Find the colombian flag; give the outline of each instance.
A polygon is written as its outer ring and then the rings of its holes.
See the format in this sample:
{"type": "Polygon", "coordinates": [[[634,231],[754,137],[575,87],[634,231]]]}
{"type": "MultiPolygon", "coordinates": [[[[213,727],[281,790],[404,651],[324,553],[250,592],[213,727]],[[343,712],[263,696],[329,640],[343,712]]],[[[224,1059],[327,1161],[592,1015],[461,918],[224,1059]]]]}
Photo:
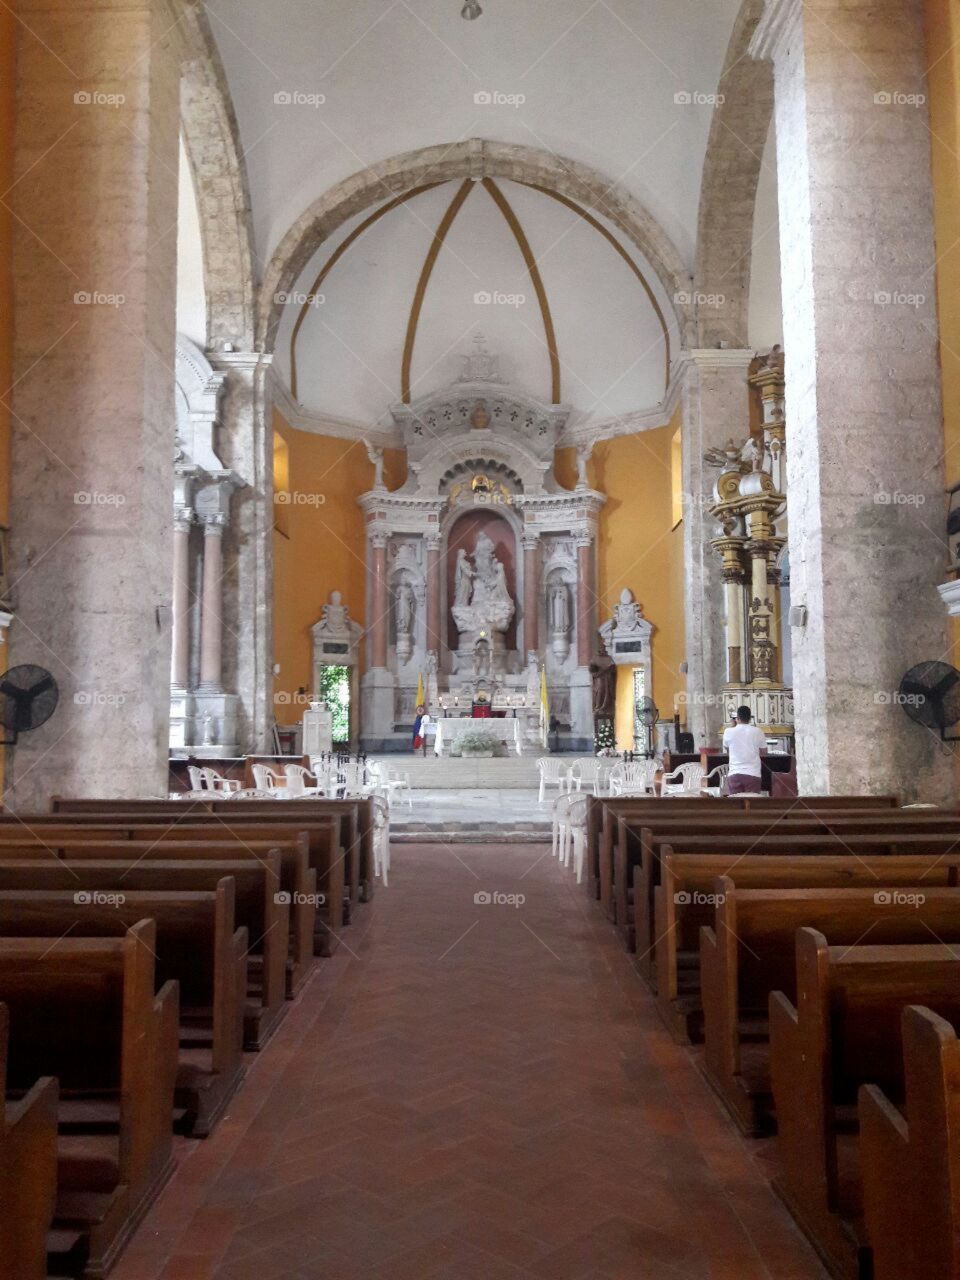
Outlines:
{"type": "Polygon", "coordinates": [[[422,715],[418,713],[416,716],[413,728],[413,748],[415,751],[419,749],[423,746],[423,738],[421,732],[422,715]]]}

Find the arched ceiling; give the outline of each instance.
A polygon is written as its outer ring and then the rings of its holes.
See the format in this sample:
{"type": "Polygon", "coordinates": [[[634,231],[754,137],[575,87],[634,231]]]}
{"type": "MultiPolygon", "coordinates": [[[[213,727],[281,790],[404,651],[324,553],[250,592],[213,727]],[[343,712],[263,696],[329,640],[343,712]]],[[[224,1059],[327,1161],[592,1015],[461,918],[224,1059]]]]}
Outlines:
{"type": "Polygon", "coordinates": [[[522,0],[484,0],[484,16],[470,23],[460,18],[461,0],[276,0],[255,5],[246,0],[218,0],[206,6],[237,114],[249,180],[257,251],[262,267],[287,230],[312,202],[341,181],[396,154],[467,137],[486,137],[562,155],[600,171],[649,210],[693,269],[701,173],[717,84],[740,0],[522,0]]]}
{"type": "Polygon", "coordinates": [[[658,277],[620,230],[565,197],[504,178],[423,183],[401,198],[390,198],[344,223],[314,254],[286,298],[276,346],[276,368],[309,414],[356,423],[389,421],[389,404],[415,398],[458,377],[461,357],[480,333],[500,359],[502,376],[546,403],[564,402],[573,409],[571,424],[598,423],[656,406],[666,395],[670,354],[680,346],[675,313],[658,277]]]}

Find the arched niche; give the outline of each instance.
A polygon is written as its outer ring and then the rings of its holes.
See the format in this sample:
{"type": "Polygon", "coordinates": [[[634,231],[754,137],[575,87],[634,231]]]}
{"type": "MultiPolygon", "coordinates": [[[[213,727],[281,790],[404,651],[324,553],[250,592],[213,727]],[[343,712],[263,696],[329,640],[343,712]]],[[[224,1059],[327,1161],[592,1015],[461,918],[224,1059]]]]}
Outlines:
{"type": "Polygon", "coordinates": [[[504,566],[509,593],[517,606],[505,636],[505,646],[508,651],[518,650],[519,614],[523,588],[523,566],[519,545],[517,521],[510,511],[501,507],[473,508],[454,514],[446,528],[444,544],[445,569],[443,580],[445,591],[444,616],[448,619],[443,638],[449,652],[454,653],[458,646],[458,633],[448,608],[454,598],[455,585],[454,579],[457,556],[461,547],[472,557],[477,538],[483,532],[493,541],[496,555],[504,566]]]}

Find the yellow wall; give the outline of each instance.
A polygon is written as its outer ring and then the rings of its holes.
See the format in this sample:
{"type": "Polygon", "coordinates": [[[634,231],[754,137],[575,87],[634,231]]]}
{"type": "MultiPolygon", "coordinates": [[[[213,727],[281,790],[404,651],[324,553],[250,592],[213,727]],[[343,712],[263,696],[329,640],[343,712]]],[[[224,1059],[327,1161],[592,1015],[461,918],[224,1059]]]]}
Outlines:
{"type": "MultiPolygon", "coordinates": [[[[312,651],[310,628],[319,618],[331,591],[339,590],[352,618],[363,625],[365,616],[364,517],[356,499],[373,486],[374,471],[363,444],[295,430],[276,411],[273,428],[286,442],[289,452],[290,493],[310,501],[291,501],[284,512],[288,536],[274,531],[275,582],[274,595],[274,659],[281,669],[274,681],[274,694],[293,694],[300,687],[312,689],[312,651]]],[[[385,481],[391,489],[403,483],[402,460],[395,450],[385,455],[385,481]]],[[[275,701],[276,720],[281,724],[295,723],[302,717],[303,707],[289,700],[275,701]]]]}
{"type": "MultiPolygon", "coordinates": [[[[685,686],[679,668],[685,654],[683,591],[683,525],[672,528],[672,440],[680,424],[679,409],[672,422],[663,428],[601,442],[594,449],[588,470],[590,484],[608,497],[601,514],[598,553],[598,624],[608,619],[624,587],[630,587],[654,629],[652,636],[653,669],[651,694],[663,719],[673,717],[676,696],[685,686]]],[[[629,750],[633,745],[632,704],[632,668],[622,667],[618,670],[616,731],[618,747],[629,750]]],[[[571,487],[575,482],[575,451],[558,451],[556,472],[560,482],[571,487]]]]}
{"type": "MultiPolygon", "coordinates": [[[[930,115],[937,259],[937,288],[944,409],[945,479],[948,486],[960,481],[960,4],[955,0],[925,0],[928,49],[930,115]]],[[[943,657],[955,665],[960,664],[960,621],[954,620],[952,654],[943,657]]]]}
{"type": "MultiPolygon", "coordinates": [[[[0,524],[7,524],[9,503],[10,415],[7,398],[12,381],[13,307],[12,286],[12,219],[8,198],[0,204],[0,524]]],[[[17,21],[15,16],[16,0],[9,0],[0,9],[0,193],[9,192],[13,184],[13,142],[17,21]]]]}

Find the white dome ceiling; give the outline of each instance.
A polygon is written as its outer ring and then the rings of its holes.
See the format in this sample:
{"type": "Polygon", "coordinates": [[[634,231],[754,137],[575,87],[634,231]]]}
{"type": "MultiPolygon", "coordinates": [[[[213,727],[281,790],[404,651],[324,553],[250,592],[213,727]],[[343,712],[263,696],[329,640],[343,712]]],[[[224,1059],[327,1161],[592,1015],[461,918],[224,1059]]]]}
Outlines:
{"type": "Polygon", "coordinates": [[[535,189],[505,180],[494,184],[445,182],[392,208],[354,237],[370,214],[359,215],[325,243],[305,269],[285,308],[277,344],[276,369],[287,379],[301,404],[312,413],[356,422],[387,421],[390,403],[417,396],[453,380],[475,334],[482,333],[490,350],[499,354],[502,376],[545,402],[560,400],[574,407],[574,422],[598,422],[658,404],[666,391],[668,346],[675,353],[678,341],[672,309],[651,269],[615,230],[535,189]],[[537,263],[532,279],[520,244],[537,263]],[[291,364],[291,335],[300,319],[294,346],[295,372],[291,364]]]}

